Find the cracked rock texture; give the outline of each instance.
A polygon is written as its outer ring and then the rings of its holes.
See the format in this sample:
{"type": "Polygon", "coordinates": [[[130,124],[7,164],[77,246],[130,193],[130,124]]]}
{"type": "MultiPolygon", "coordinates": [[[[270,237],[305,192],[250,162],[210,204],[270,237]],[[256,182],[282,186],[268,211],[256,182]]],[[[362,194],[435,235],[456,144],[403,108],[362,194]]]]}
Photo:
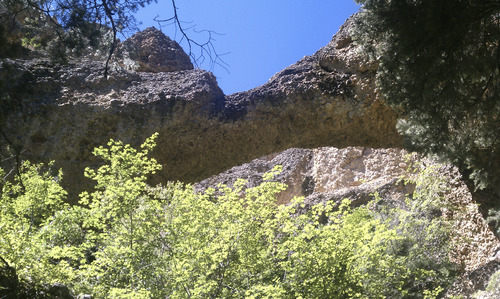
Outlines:
{"type": "Polygon", "coordinates": [[[403,195],[414,191],[407,186],[398,186],[396,193],[392,188],[405,173],[409,166],[404,157],[407,153],[400,149],[378,149],[362,147],[349,147],[342,149],[331,147],[322,147],[314,149],[304,149],[294,148],[278,153],[262,157],[245,164],[231,168],[227,171],[194,184],[197,190],[204,190],[208,187],[215,187],[219,182],[231,186],[239,177],[248,180],[248,187],[253,187],[262,183],[262,175],[272,169],[276,165],[283,166],[283,171],[276,179],[288,185],[288,189],[282,192],[278,197],[278,203],[287,204],[294,196],[304,196],[308,204],[349,198],[357,205],[363,204],[372,198],[371,194],[376,190],[380,190],[385,197],[397,200],[401,199],[403,195]]]}
{"type": "MultiPolygon", "coordinates": [[[[74,194],[86,188],[90,182],[82,176],[85,166],[97,166],[100,162],[91,155],[93,147],[105,144],[111,137],[137,146],[154,132],[159,132],[158,146],[152,155],[164,166],[163,172],[152,179],[153,183],[174,180],[194,182],[259,157],[294,147],[313,148],[323,146],[335,146],[400,147],[402,142],[395,128],[397,115],[375,94],[373,83],[374,67],[363,64],[348,36],[349,20],[328,45],[311,56],[307,56],[273,76],[268,83],[251,90],[225,96],[211,73],[196,68],[167,72],[142,72],[128,71],[121,67],[115,68],[107,79],[103,78],[103,62],[87,61],[73,62],[67,65],[55,65],[43,60],[4,60],[0,62],[0,80],[2,89],[8,93],[19,109],[9,117],[3,129],[6,139],[2,137],[3,149],[7,146],[18,149],[22,158],[38,162],[56,161],[56,167],[61,167],[66,175],[63,184],[74,194]]],[[[149,29],[142,36],[160,36],[156,30],[149,29]]],[[[138,34],[123,44],[139,42],[138,34]]],[[[144,38],[144,43],[150,43],[150,39],[144,38]]],[[[146,49],[139,48],[138,53],[146,49]]]]}

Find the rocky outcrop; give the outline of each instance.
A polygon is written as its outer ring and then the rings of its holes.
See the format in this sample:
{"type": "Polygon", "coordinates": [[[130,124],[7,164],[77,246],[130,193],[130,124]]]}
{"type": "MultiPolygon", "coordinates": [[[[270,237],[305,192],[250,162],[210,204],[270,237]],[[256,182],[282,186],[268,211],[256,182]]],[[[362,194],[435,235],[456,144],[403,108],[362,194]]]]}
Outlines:
{"type": "Polygon", "coordinates": [[[169,72],[187,70],[191,70],[194,68],[189,56],[183,50],[177,42],[172,40],[159,30],[154,27],[150,27],[133,35],[128,39],[119,45],[117,52],[118,60],[126,69],[141,72],[169,72]]]}
{"type": "MultiPolygon", "coordinates": [[[[169,180],[197,182],[196,189],[202,190],[217,183],[232,184],[237,177],[249,179],[249,187],[260,183],[262,174],[278,164],[283,165],[284,170],[277,179],[290,186],[278,196],[278,203],[287,203],[294,196],[305,196],[307,205],[332,200],[351,199],[355,205],[367,203],[375,190],[388,201],[397,202],[413,191],[413,186],[398,184],[399,179],[407,173],[406,151],[400,150],[402,141],[395,128],[397,114],[379,98],[374,85],[374,75],[377,65],[367,63],[358,55],[349,33],[352,24],[349,19],[328,45],[311,56],[307,56],[273,76],[266,84],[248,91],[225,96],[211,72],[192,68],[188,56],[173,42],[157,30],[151,28],[135,35],[120,46],[109,77],[104,79],[104,65],[101,61],[85,60],[58,66],[42,59],[0,61],[0,116],[6,116],[2,123],[0,136],[1,165],[8,170],[15,169],[16,156],[35,162],[55,161],[55,166],[64,172],[63,184],[75,200],[79,192],[90,186],[91,182],[83,177],[84,167],[97,167],[101,162],[92,155],[93,148],[104,144],[111,138],[137,146],[156,131],[160,134],[153,156],[164,166],[163,171],[151,179],[152,184],[169,180]],[[252,163],[231,168],[255,159],[252,163]],[[228,169],[219,176],[210,177],[228,169]]],[[[455,286],[460,293],[476,288],[482,274],[491,272],[499,265],[488,259],[500,246],[480,215],[472,197],[455,167],[439,167],[451,190],[447,195],[448,201],[466,212],[451,216],[457,217],[457,234],[472,241],[455,247],[456,259],[462,261],[466,274],[462,284],[455,286]]]]}
{"type": "Polygon", "coordinates": [[[159,73],[134,73],[123,71],[115,71],[106,80],[102,75],[102,65],[98,62],[88,61],[84,64],[76,64],[55,68],[42,61],[32,61],[20,64],[14,61],[2,61],[2,70],[11,69],[18,76],[9,78],[14,84],[10,85],[13,91],[24,94],[20,103],[23,109],[11,115],[2,130],[5,134],[3,149],[19,147],[23,159],[40,162],[56,161],[56,167],[62,167],[65,175],[63,183],[70,192],[77,193],[87,187],[89,182],[82,176],[85,166],[94,166],[101,162],[93,158],[92,149],[100,145],[105,145],[109,139],[120,140],[138,146],[147,137],[158,131],[161,135],[155,154],[168,171],[177,171],[163,177],[157,177],[157,181],[168,179],[178,179],[194,170],[189,163],[183,171],[181,164],[185,163],[194,135],[199,135],[199,126],[215,120],[216,104],[223,101],[224,96],[211,73],[199,70],[159,73]],[[25,89],[16,86],[16,82],[21,82],[25,89]]]}
{"type": "MultiPolygon", "coordinates": [[[[130,72],[120,68],[115,69],[107,79],[103,78],[103,63],[88,61],[74,62],[64,66],[51,64],[42,60],[3,60],[0,65],[0,81],[19,109],[10,116],[3,128],[3,148],[17,148],[25,160],[44,161],[56,160],[56,167],[62,167],[67,177],[63,180],[65,187],[77,187],[74,193],[84,188],[83,168],[100,163],[91,154],[93,147],[105,144],[111,137],[136,146],[157,130],[160,134],[157,150],[152,154],[166,167],[153,182],[169,180],[196,181],[258,157],[294,147],[346,146],[399,147],[402,141],[395,129],[396,113],[384,105],[373,91],[373,66],[364,65],[358,56],[351,41],[347,38],[350,22],[346,23],[327,46],[312,56],[308,56],[273,76],[268,83],[246,92],[224,96],[212,74],[201,70],[182,70],[156,73],[130,72]],[[342,68],[334,69],[332,63],[343,64],[342,68]]],[[[145,36],[160,36],[154,29],[145,36]]]]}
{"type": "Polygon", "coordinates": [[[306,204],[313,204],[330,200],[339,201],[347,197],[356,205],[363,204],[374,197],[370,195],[377,189],[384,197],[396,200],[413,191],[411,187],[400,184],[396,189],[393,188],[398,180],[405,174],[409,166],[404,156],[408,154],[404,150],[396,149],[377,149],[362,147],[350,147],[342,149],[330,147],[323,147],[314,149],[304,149],[292,148],[280,153],[265,156],[206,179],[194,185],[196,190],[203,191],[209,187],[215,187],[219,182],[232,186],[236,179],[241,178],[248,180],[247,187],[253,187],[262,183],[262,175],[272,169],[276,165],[283,166],[283,172],[275,179],[288,185],[288,189],[282,192],[277,199],[279,203],[286,204],[294,197],[302,196],[306,198],[306,204]]]}

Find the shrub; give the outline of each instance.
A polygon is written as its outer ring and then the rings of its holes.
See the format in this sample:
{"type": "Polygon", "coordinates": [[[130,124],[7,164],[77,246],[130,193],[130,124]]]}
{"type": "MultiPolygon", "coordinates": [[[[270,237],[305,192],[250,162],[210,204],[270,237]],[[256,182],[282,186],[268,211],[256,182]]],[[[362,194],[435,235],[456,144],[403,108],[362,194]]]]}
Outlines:
{"type": "Polygon", "coordinates": [[[447,226],[443,219],[431,213],[441,206],[436,180],[417,181],[417,192],[408,199],[404,208],[383,208],[380,197],[365,207],[351,208],[348,200],[317,205],[303,214],[298,213],[304,205],[304,198],[295,198],[289,206],[277,206],[275,196],[287,186],[271,180],[280,170],[279,166],[264,176],[264,184],[248,189],[244,180],[238,180],[233,188],[223,185],[197,194],[191,186],[171,182],[164,186],[149,187],[146,183],[147,175],[161,168],[156,161],[146,156],[155,146],[154,135],[142,145],[141,152],[112,139],[107,146],[96,149],[94,153],[108,162],[97,170],[86,169],[86,175],[97,182],[93,193],[82,193],[80,205],[71,207],[63,203],[66,192],[57,184],[62,175],[52,176],[47,172],[39,172],[42,166],[25,164],[22,180],[13,183],[3,182],[2,195],[0,254],[23,280],[44,284],[63,283],[76,293],[90,293],[99,298],[234,298],[342,298],[351,297],[368,298],[399,297],[432,298],[439,295],[452,278],[451,265],[447,260],[447,226]]]}

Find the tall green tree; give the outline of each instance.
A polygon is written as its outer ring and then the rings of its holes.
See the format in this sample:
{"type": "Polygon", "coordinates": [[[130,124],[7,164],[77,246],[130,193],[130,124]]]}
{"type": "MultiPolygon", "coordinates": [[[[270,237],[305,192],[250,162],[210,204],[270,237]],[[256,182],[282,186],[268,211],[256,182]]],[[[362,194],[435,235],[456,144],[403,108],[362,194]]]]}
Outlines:
{"type": "Polygon", "coordinates": [[[363,5],[357,17],[354,35],[363,50],[371,59],[378,60],[377,83],[384,98],[392,105],[400,110],[403,116],[398,125],[398,129],[406,138],[406,146],[411,149],[438,156],[456,164],[475,181],[477,187],[499,187],[500,165],[500,0],[355,0],[363,5]]]}

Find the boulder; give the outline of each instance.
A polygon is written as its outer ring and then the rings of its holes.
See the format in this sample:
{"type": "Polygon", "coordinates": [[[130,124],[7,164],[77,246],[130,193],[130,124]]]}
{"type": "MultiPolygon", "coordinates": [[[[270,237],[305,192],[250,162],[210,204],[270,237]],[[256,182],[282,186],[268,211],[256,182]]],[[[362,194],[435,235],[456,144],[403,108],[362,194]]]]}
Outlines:
{"type": "Polygon", "coordinates": [[[118,57],[122,58],[122,62],[124,67],[130,70],[134,70],[138,72],[169,72],[185,70],[191,70],[194,68],[189,56],[183,50],[176,41],[172,40],[162,32],[154,27],[150,27],[142,31],[136,33],[119,45],[117,53],[118,57]]]}

